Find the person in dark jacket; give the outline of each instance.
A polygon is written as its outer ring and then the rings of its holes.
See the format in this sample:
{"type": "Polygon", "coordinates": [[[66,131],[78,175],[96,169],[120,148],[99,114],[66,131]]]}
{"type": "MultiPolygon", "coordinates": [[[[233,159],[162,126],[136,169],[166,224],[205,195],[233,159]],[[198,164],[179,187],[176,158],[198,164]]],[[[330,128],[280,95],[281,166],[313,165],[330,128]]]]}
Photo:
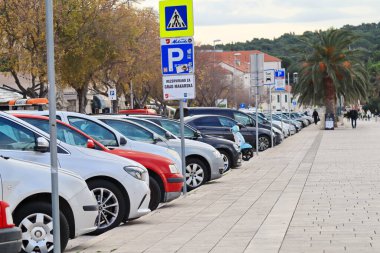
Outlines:
{"type": "Polygon", "coordinates": [[[355,108],[350,111],[350,116],[351,120],[352,128],[356,128],[358,115],[358,112],[355,108]]]}
{"type": "Polygon", "coordinates": [[[319,120],[319,116],[317,111],[316,110],[315,108],[314,111],[312,115],[313,116],[315,125],[316,125],[319,120]]]}

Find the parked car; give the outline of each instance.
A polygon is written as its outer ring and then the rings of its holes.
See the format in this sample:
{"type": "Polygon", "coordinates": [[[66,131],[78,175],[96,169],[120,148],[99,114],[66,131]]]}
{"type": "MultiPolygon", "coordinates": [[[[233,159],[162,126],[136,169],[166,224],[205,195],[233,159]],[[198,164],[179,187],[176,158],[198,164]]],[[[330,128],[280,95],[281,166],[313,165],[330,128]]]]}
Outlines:
{"type": "MultiPolygon", "coordinates": [[[[61,121],[57,120],[57,136],[59,140],[71,145],[83,147],[87,147],[113,154],[130,159],[142,164],[149,172],[150,197],[149,209],[154,210],[158,207],[159,203],[168,202],[172,201],[180,196],[184,180],[180,170],[182,168],[177,168],[173,161],[167,158],[149,153],[134,151],[130,151],[119,149],[109,149],[104,146],[91,137],[79,130],[61,121]]],[[[25,115],[15,114],[15,116],[48,133],[49,131],[49,118],[47,117],[35,115],[25,115]]]]}
{"type": "MultiPolygon", "coordinates": [[[[241,166],[242,159],[241,158],[241,153],[237,144],[229,140],[224,139],[206,135],[197,130],[189,125],[185,124],[184,127],[184,138],[206,143],[212,146],[218,150],[221,154],[223,158],[225,171],[227,171],[231,168],[237,167],[241,166]]],[[[127,119],[135,122],[146,127],[162,136],[165,136],[167,139],[180,138],[180,125],[179,121],[169,119],[160,117],[146,117],[148,118],[124,117],[127,119]]]]}
{"type": "MultiPolygon", "coordinates": [[[[252,132],[256,127],[256,123],[254,119],[250,116],[245,113],[238,110],[226,108],[208,107],[189,107],[184,109],[184,116],[201,115],[219,115],[231,118],[243,125],[249,127],[252,132]]],[[[284,138],[281,131],[276,131],[278,130],[273,131],[270,126],[264,126],[268,131],[267,135],[268,135],[270,140],[271,131],[275,134],[274,137],[274,145],[280,144],[284,138]]],[[[177,109],[175,116],[177,120],[179,117],[179,113],[177,109]]],[[[259,126],[258,128],[259,132],[263,132],[265,130],[259,126]]]]}
{"type": "MultiPolygon", "coordinates": [[[[121,221],[138,218],[150,212],[148,207],[150,199],[149,181],[149,177],[146,169],[140,164],[131,160],[103,152],[86,148],[77,147],[58,141],[58,163],[61,167],[69,169],[78,174],[85,179],[90,189],[96,197],[100,206],[98,219],[96,221],[98,228],[94,233],[99,234],[111,229],[119,225],[121,221]]],[[[0,155],[45,164],[50,164],[49,142],[50,138],[48,134],[20,119],[6,113],[0,112],[0,155]]]]}
{"type": "MultiPolygon", "coordinates": [[[[52,253],[54,246],[53,241],[51,191],[51,176],[50,167],[39,164],[17,160],[4,156],[0,156],[0,189],[2,192],[2,199],[9,203],[10,207],[8,214],[12,213],[13,219],[16,225],[21,229],[22,235],[22,251],[27,253],[46,252],[52,253]]],[[[69,238],[74,238],[80,235],[94,231],[96,228],[95,223],[98,213],[98,207],[97,202],[93,194],[89,189],[85,181],[78,175],[70,171],[59,169],[59,202],[61,249],[64,250],[68,242],[69,238]]],[[[19,248],[18,243],[13,246],[19,248]]],[[[5,253],[2,249],[0,252],[5,253]]],[[[11,251],[14,253],[19,251],[11,251]]]]}
{"type": "MultiPolygon", "coordinates": [[[[190,190],[194,189],[211,180],[217,179],[221,177],[224,171],[222,156],[220,154],[216,149],[209,145],[204,143],[191,140],[186,140],[185,143],[186,147],[185,151],[186,163],[186,180],[187,186],[190,190]]],[[[166,140],[154,132],[136,123],[128,121],[127,120],[105,115],[99,115],[95,117],[123,134],[125,136],[131,139],[155,144],[170,148],[180,153],[181,151],[181,141],[177,138],[166,140]]]]}
{"type": "MultiPolygon", "coordinates": [[[[185,123],[189,124],[199,130],[205,134],[224,138],[229,140],[234,141],[234,137],[230,129],[235,125],[240,125],[240,130],[245,139],[247,143],[256,148],[256,128],[243,125],[236,121],[228,117],[216,115],[197,115],[185,117],[185,123]]],[[[276,142],[276,137],[274,133],[266,129],[257,128],[259,132],[258,134],[259,138],[258,141],[259,145],[258,150],[263,151],[271,146],[271,133],[276,142]]]]}
{"type": "Polygon", "coordinates": [[[156,110],[152,109],[127,109],[123,110],[119,110],[118,114],[133,115],[157,115],[157,114],[156,110]]]}
{"type": "Polygon", "coordinates": [[[16,253],[21,251],[21,237],[22,239],[21,229],[13,224],[13,220],[8,202],[0,201],[0,252],[5,253],[16,253]]]}
{"type": "MultiPolygon", "coordinates": [[[[126,150],[130,150],[150,153],[162,156],[174,161],[177,168],[181,168],[181,159],[178,153],[171,149],[147,143],[132,140],[123,135],[115,129],[101,121],[91,116],[73,112],[57,111],[57,119],[74,127],[82,131],[95,139],[105,146],[110,149],[118,148],[126,150]]],[[[8,113],[28,114],[45,116],[49,116],[49,111],[12,111],[8,113]]]]}
{"type": "Polygon", "coordinates": [[[296,133],[297,133],[302,130],[302,122],[297,121],[293,120],[287,116],[289,116],[289,114],[287,113],[275,112],[274,115],[278,117],[282,117],[283,121],[294,126],[296,129],[296,133]]]}

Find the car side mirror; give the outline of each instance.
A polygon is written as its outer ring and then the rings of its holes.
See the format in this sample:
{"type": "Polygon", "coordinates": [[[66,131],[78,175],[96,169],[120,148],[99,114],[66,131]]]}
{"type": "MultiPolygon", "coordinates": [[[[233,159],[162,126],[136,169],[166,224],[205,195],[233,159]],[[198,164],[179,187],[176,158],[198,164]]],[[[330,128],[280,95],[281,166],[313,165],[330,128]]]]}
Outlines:
{"type": "Polygon", "coordinates": [[[240,129],[245,128],[246,128],[246,126],[240,123],[237,123],[237,125],[238,125],[240,129]]]}
{"type": "Polygon", "coordinates": [[[168,132],[165,132],[165,137],[168,139],[172,139],[172,135],[168,132]]]}
{"type": "Polygon", "coordinates": [[[120,137],[120,145],[122,145],[122,146],[127,144],[127,141],[124,137],[120,137]]]}
{"type": "Polygon", "coordinates": [[[195,134],[196,139],[197,138],[202,137],[202,135],[200,131],[196,131],[195,134]]]}
{"type": "Polygon", "coordinates": [[[45,138],[41,137],[37,137],[36,142],[36,146],[35,151],[43,153],[48,152],[50,147],[49,143],[45,138]]]}
{"type": "Polygon", "coordinates": [[[93,140],[88,139],[87,142],[87,148],[91,149],[95,149],[95,144],[93,140]]]}
{"type": "Polygon", "coordinates": [[[153,137],[154,143],[157,143],[162,141],[162,140],[158,135],[154,134],[153,137]]]}

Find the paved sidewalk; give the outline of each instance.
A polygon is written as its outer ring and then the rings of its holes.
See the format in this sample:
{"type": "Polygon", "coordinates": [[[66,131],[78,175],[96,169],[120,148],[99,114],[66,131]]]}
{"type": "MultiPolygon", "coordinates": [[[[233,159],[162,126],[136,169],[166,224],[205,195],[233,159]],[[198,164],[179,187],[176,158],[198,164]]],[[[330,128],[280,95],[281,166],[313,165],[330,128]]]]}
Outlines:
{"type": "Polygon", "coordinates": [[[163,207],[147,216],[96,237],[85,236],[69,242],[68,252],[112,252],[116,253],[139,252],[256,252],[285,252],[289,253],[304,252],[380,252],[380,123],[359,121],[357,130],[342,127],[334,131],[322,131],[313,125],[305,129],[298,134],[287,139],[279,146],[262,153],[239,169],[235,169],[219,180],[208,184],[180,199],[163,207]]]}

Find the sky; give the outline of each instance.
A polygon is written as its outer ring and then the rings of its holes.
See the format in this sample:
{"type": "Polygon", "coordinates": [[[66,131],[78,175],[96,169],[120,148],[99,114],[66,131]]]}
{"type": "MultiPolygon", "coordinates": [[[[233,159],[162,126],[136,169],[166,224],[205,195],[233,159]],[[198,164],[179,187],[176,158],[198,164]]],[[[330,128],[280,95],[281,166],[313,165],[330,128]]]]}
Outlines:
{"type": "MultiPolygon", "coordinates": [[[[259,0],[193,0],[194,12],[195,32],[194,37],[195,41],[204,44],[213,44],[213,40],[222,40],[217,43],[243,42],[257,38],[265,38],[272,39],[280,36],[285,33],[293,32],[296,34],[301,34],[305,31],[313,31],[321,29],[325,30],[331,27],[339,28],[346,24],[354,25],[358,25],[362,23],[380,23],[380,0],[259,0]]],[[[141,0],[140,7],[152,7],[158,11],[158,0],[141,0]]]]}

